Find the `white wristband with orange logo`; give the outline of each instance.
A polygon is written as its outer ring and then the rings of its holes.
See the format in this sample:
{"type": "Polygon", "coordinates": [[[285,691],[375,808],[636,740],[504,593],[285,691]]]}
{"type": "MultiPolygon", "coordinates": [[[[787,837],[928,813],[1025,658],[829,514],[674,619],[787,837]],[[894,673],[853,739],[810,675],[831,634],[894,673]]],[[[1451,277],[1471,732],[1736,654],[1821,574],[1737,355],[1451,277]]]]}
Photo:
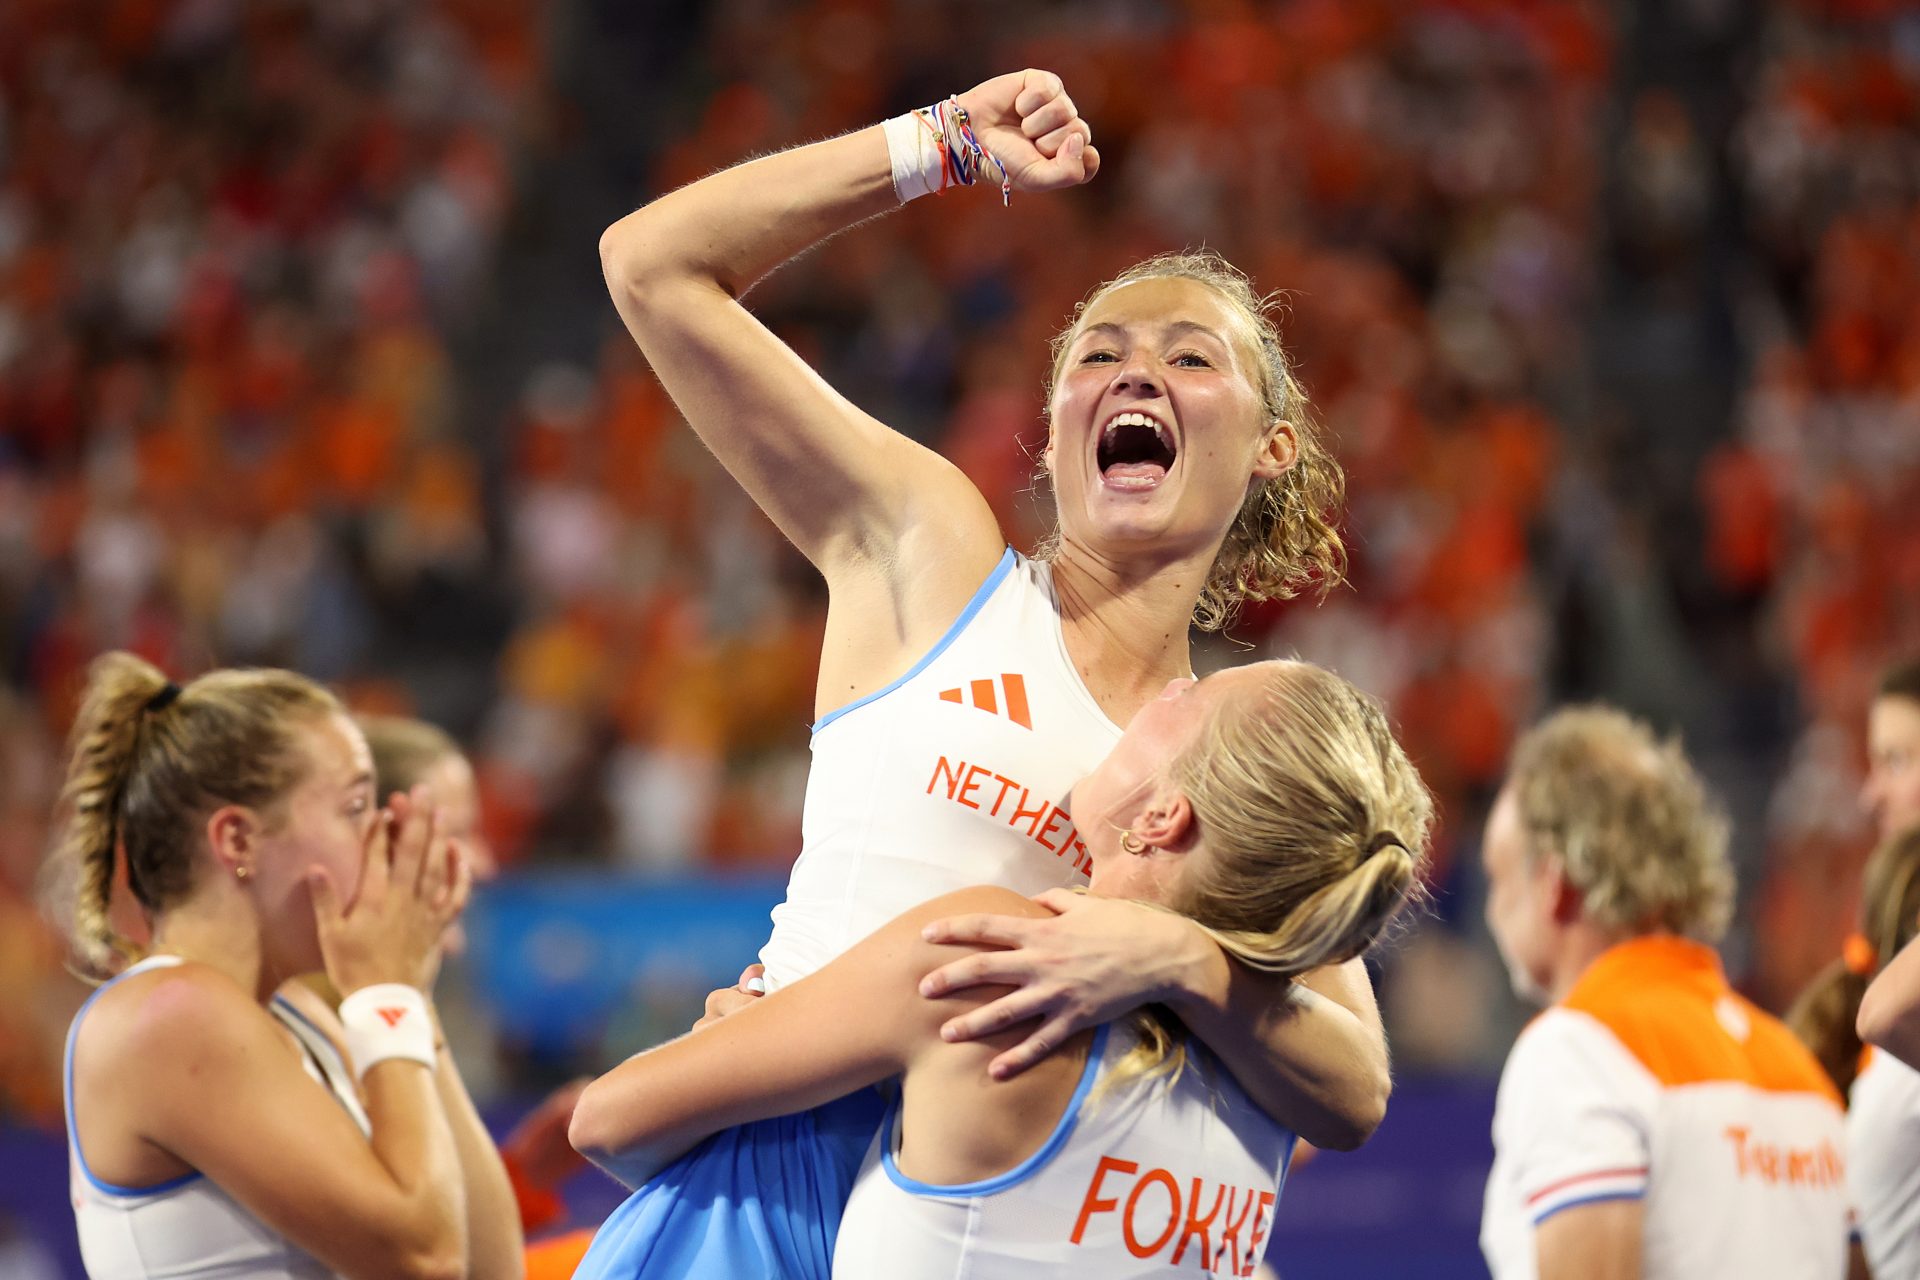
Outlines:
{"type": "Polygon", "coordinates": [[[359,988],[341,1000],[339,1015],[345,1031],[348,1052],[357,1076],[362,1079],[375,1064],[392,1059],[414,1061],[432,1070],[435,1065],[435,1037],[425,998],[415,987],[399,983],[381,983],[359,988]]]}

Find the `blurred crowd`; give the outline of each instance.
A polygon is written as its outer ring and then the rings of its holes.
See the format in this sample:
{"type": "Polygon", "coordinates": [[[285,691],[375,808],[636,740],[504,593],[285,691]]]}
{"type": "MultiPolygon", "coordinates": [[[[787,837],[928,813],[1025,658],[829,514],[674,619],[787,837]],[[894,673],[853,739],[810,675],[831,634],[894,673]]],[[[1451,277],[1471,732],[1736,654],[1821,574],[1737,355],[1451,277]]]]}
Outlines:
{"type": "MultiPolygon", "coordinates": [[[[1434,920],[1405,944],[1387,978],[1388,1013],[1404,1060],[1460,1065],[1498,1060],[1505,981],[1478,928],[1477,828],[1515,731],[1559,696],[1605,693],[1691,731],[1741,694],[1688,649],[1659,566],[1680,558],[1710,582],[1759,673],[1800,700],[1776,738],[1730,756],[1767,802],[1750,830],[1756,991],[1776,1006],[1838,946],[1865,837],[1855,805],[1864,699],[1879,662],[1919,643],[1920,480],[1919,21],[1868,2],[1770,5],[1728,127],[1715,132],[1672,93],[1626,92],[1612,9],[1593,0],[1317,0],[942,7],[912,0],[741,0],[679,12],[671,106],[634,120],[573,119],[579,131],[648,128],[645,181],[600,218],[738,158],[879,119],[1021,64],[1060,70],[1108,162],[1086,190],[1050,198],[947,194],[838,239],[763,283],[754,309],[855,402],[959,462],[1025,548],[1045,534],[1048,505],[1034,478],[1050,337],[1094,283],[1155,250],[1206,243],[1288,297],[1284,332],[1349,481],[1350,589],[1248,610],[1205,660],[1289,652],[1327,662],[1386,700],[1442,804],[1434,920]],[[1648,277],[1707,244],[1740,262],[1732,404],[1683,476],[1702,531],[1678,548],[1639,488],[1595,458],[1596,312],[1614,275],[1648,277]],[[1568,585],[1586,565],[1609,587],[1603,608],[1568,585]]],[[[33,902],[63,731],[88,656],[125,645],[184,675],[216,663],[288,664],[338,685],[361,708],[427,714],[473,748],[490,842],[507,866],[565,860],[647,872],[785,865],[796,850],[824,597],[816,578],[691,439],[596,291],[573,302],[605,340],[513,372],[510,404],[477,402],[501,377],[477,331],[513,336],[518,314],[499,270],[542,211],[581,194],[515,180],[586,93],[550,40],[554,19],[520,0],[26,2],[0,9],[0,1109],[58,1112],[50,1057],[75,996],[33,902]]],[[[606,8],[575,0],[576,27],[606,8]]]]}

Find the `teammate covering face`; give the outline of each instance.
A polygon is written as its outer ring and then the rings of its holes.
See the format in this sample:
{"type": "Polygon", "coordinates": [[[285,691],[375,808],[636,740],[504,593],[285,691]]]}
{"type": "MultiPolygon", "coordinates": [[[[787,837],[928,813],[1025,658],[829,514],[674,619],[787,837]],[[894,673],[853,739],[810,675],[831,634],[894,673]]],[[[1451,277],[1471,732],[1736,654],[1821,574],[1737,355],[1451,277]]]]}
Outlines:
{"type": "Polygon", "coordinates": [[[78,881],[73,933],[83,955],[104,969],[125,965],[77,1014],[67,1047],[67,1117],[76,1221],[86,1266],[94,1277],[447,1277],[470,1274],[467,1212],[453,1132],[435,1089],[441,1062],[431,1012],[420,991],[445,926],[464,903],[469,880],[427,811],[401,804],[398,824],[375,805],[369,753],[358,730],[327,691],[287,672],[215,672],[179,689],[139,658],[115,653],[96,662],[74,731],[56,862],[78,881]],[[346,1052],[270,999],[285,978],[322,967],[342,993],[346,1052]],[[106,922],[116,860],[124,849],[128,884],[150,921],[153,942],[144,952],[119,938],[106,922]]]}
{"type": "MultiPolygon", "coordinates": [[[[901,912],[960,887],[993,882],[1029,895],[1085,883],[1090,846],[1068,791],[1168,681],[1191,676],[1189,624],[1220,625],[1239,597],[1279,595],[1338,578],[1340,546],[1327,521],[1340,490],[1259,298],[1239,274],[1211,255],[1160,258],[1098,289],[1069,327],[1048,404],[1059,537],[1051,555],[1031,560],[1009,549],[985,499],[953,465],[857,409],[806,366],[740,303],[757,279],[821,240],[920,195],[982,180],[1018,199],[1087,182],[1100,168],[1091,130],[1056,75],[1024,70],[872,128],[730,168],[659,199],[610,227],[600,243],[606,278],[622,318],[690,426],[825,578],[830,597],[801,854],[762,958],[771,988],[795,983],[901,912]]],[[[1354,1146],[1380,1121],[1388,1088],[1384,1040],[1363,967],[1349,963],[1286,980],[1236,981],[1219,943],[1189,921],[1122,902],[1091,909],[1065,897],[1006,962],[1027,966],[1044,953],[1061,983],[1024,986],[1036,1033],[1007,1047],[996,1069],[1015,1074],[1084,1028],[1151,999],[1171,1004],[1272,1116],[1322,1145],[1354,1146]],[[1298,1017],[1260,1017],[1285,998],[1298,1017]]],[[[878,1115],[870,1104],[829,1135],[818,1116],[718,1139],[621,1210],[607,1228],[631,1250],[591,1274],[822,1273],[840,1206],[878,1115]],[[817,1224],[803,1263],[782,1245],[788,1222],[817,1224]]],[[[1008,1016],[1003,1004],[951,1029],[967,1037],[1008,1016]]]]}

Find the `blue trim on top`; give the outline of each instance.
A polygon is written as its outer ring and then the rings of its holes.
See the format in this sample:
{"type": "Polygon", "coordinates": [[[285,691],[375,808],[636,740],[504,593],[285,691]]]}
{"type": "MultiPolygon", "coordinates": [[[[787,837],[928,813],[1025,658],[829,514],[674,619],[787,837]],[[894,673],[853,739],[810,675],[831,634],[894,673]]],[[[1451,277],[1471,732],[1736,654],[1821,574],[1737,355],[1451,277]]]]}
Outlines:
{"type": "Polygon", "coordinates": [[[831,711],[813,725],[812,733],[817,734],[838,718],[886,695],[918,675],[952,644],[984,605],[1016,562],[1016,552],[1009,546],[985,581],[976,592],[948,630],[930,650],[904,674],[882,688],[831,711]]]}
{"type": "Polygon", "coordinates": [[[1555,1215],[1566,1210],[1590,1204],[1614,1201],[1644,1199],[1645,1193],[1644,1188],[1639,1190],[1605,1192],[1579,1198],[1551,1207],[1531,1220],[1536,1228],[1555,1215]]]}
{"type": "Polygon", "coordinates": [[[325,1043],[332,1044],[332,1039],[308,1017],[301,1012],[293,1003],[284,996],[276,993],[269,1002],[276,1008],[283,1010],[309,1029],[325,1043]]]}
{"type": "Polygon", "coordinates": [[[996,1194],[1029,1179],[1057,1155],[1074,1131],[1084,1103],[1098,1074],[1103,1058],[1110,1024],[1102,1024],[1096,1030],[1079,1083],[1053,1131],[1039,1149],[1012,1169],[989,1178],[962,1184],[940,1185],[923,1182],[904,1174],[896,1164],[894,1150],[901,1103],[896,1099],[883,1122],[882,1163],[889,1178],[895,1185],[912,1194],[941,1198],[963,1198],[996,1194]]]}
{"type": "Polygon", "coordinates": [[[179,1188],[202,1178],[203,1174],[197,1171],[148,1186],[133,1187],[110,1183],[98,1178],[87,1163],[79,1141],[74,1115],[73,1082],[73,1066],[74,1050],[80,1023],[95,1001],[114,985],[140,970],[135,966],[107,981],[94,991],[75,1014],[66,1042],[63,1068],[67,1133],[71,1150],[83,1175],[94,1188],[109,1196],[128,1197],[156,1195],[179,1188]]]}

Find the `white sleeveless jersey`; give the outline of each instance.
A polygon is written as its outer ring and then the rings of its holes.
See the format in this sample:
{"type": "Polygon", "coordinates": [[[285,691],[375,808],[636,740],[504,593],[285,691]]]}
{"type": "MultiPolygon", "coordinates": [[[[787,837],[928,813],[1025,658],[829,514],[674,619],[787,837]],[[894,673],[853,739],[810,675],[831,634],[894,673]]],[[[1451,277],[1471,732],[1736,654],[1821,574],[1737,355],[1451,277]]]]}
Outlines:
{"type": "Polygon", "coordinates": [[[1263,1253],[1295,1137],[1260,1111],[1197,1042],[1188,1041],[1189,1062],[1176,1081],[1139,1081],[1090,1103],[1093,1089],[1138,1039],[1128,1022],[1098,1028],[1079,1085],[1050,1136],[1035,1154],[1007,1173],[965,1185],[934,1186],[906,1176],[895,1163],[901,1140],[898,1104],[890,1111],[858,1177],[835,1243],[834,1280],[947,1280],[979,1276],[997,1280],[1084,1275],[1110,1280],[1180,1275],[1253,1276],[1263,1253]]]}
{"type": "Polygon", "coordinates": [[[805,977],[904,911],[950,891],[990,883],[1027,895],[1087,882],[1088,855],[1067,808],[1068,790],[1106,755],[1121,734],[1088,692],[1067,656],[1049,568],[1008,550],[944,637],[910,671],[887,687],[829,714],[815,726],[803,822],[803,846],[761,957],[771,988],[805,977]]]}
{"type": "Polygon", "coordinates": [[[1852,1086],[1847,1122],[1847,1173],[1858,1229],[1875,1280],[1920,1280],[1920,1073],[1884,1052],[1875,1049],[1852,1086]]]}
{"type": "MultiPolygon", "coordinates": [[[[95,992],[76,1016],[67,1041],[65,1069],[71,1194],[82,1257],[91,1280],[234,1280],[245,1277],[273,1280],[333,1280],[334,1273],[260,1221],[213,1182],[197,1172],[155,1185],[135,1188],[106,1183],[89,1170],[79,1144],[72,1093],[74,1046],[80,1022],[101,992],[131,974],[180,963],[178,956],[154,956],[133,966],[95,992]]],[[[353,1087],[351,1074],[332,1043],[277,997],[270,1009],[302,1042],[307,1073],[331,1091],[366,1134],[371,1130],[353,1087]]]]}

